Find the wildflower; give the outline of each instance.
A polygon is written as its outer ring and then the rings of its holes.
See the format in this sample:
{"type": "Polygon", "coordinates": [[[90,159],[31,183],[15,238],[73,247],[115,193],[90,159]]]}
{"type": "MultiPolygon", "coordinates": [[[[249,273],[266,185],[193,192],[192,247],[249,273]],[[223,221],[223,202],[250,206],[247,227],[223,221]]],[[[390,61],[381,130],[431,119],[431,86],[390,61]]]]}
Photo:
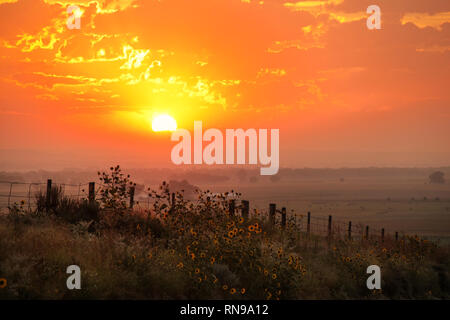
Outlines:
{"type": "Polygon", "coordinates": [[[244,222],[244,218],[242,217],[239,218],[239,223],[243,223],[244,222]]]}
{"type": "Polygon", "coordinates": [[[265,268],[264,270],[264,275],[267,276],[268,274],[268,272],[265,268]]]}
{"type": "Polygon", "coordinates": [[[184,266],[185,265],[181,262],[180,261],[177,265],[178,268],[182,269],[184,266]]]}
{"type": "Polygon", "coordinates": [[[241,292],[242,295],[245,294],[246,290],[247,289],[243,288],[242,287],[241,292]]]}
{"type": "Polygon", "coordinates": [[[386,253],[387,251],[386,247],[385,249],[384,247],[382,250],[383,253],[386,253]]]}
{"type": "Polygon", "coordinates": [[[274,281],[277,277],[277,276],[274,272],[272,275],[272,279],[274,279],[274,281]]]}
{"type": "Polygon", "coordinates": [[[195,271],[196,274],[200,273],[200,269],[198,268],[196,268],[195,271]]]}
{"type": "Polygon", "coordinates": [[[349,258],[348,256],[346,259],[347,262],[350,262],[351,260],[350,256],[349,258]]]}
{"type": "Polygon", "coordinates": [[[232,295],[236,293],[236,289],[234,288],[233,287],[230,291],[230,295],[231,293],[232,295]]]}
{"type": "Polygon", "coordinates": [[[232,238],[234,236],[234,232],[233,231],[229,231],[228,234],[229,238],[232,238]]]}
{"type": "Polygon", "coordinates": [[[202,282],[202,278],[200,277],[198,277],[198,282],[201,283],[202,282]]]}
{"type": "Polygon", "coordinates": [[[248,228],[249,231],[252,232],[256,229],[255,228],[253,225],[250,225],[248,228]]]}
{"type": "Polygon", "coordinates": [[[205,257],[205,253],[202,252],[200,255],[201,258],[204,258],[205,257]]]}
{"type": "Polygon", "coordinates": [[[226,290],[224,291],[228,290],[228,286],[227,285],[223,285],[222,289],[223,287],[223,290],[226,290]]]}
{"type": "Polygon", "coordinates": [[[215,263],[215,258],[213,257],[210,258],[210,263],[213,264],[215,263]]]}
{"type": "Polygon", "coordinates": [[[191,257],[193,261],[195,258],[195,254],[193,253],[191,253],[191,257]]]}

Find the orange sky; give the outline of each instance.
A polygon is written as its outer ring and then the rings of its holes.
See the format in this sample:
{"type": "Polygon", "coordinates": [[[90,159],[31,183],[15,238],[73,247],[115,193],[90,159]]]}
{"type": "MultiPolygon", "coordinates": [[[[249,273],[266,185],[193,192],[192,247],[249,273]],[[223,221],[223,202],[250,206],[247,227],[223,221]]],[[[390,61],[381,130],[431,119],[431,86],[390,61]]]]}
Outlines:
{"type": "Polygon", "coordinates": [[[174,144],[168,134],[152,133],[150,119],[156,113],[168,113],[176,119],[179,127],[192,129],[194,120],[202,120],[204,128],[280,128],[280,162],[282,166],[299,167],[382,166],[433,166],[450,165],[450,0],[322,0],[318,1],[254,0],[107,0],[76,1],[50,0],[0,0],[0,170],[101,166],[113,163],[144,167],[171,166],[170,150],[174,144]],[[67,8],[72,3],[83,9],[80,31],[66,28],[67,8]],[[382,30],[368,30],[366,8],[373,4],[381,6],[382,30]]]}

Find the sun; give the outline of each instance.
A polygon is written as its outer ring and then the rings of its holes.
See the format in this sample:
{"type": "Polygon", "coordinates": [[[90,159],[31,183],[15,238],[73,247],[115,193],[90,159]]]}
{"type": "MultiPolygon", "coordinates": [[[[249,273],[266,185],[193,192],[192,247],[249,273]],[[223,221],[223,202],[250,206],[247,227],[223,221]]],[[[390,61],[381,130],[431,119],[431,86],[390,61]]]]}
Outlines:
{"type": "Polygon", "coordinates": [[[165,114],[155,116],[152,122],[152,129],[154,132],[171,131],[175,131],[177,128],[177,124],[175,119],[169,115],[165,114]]]}

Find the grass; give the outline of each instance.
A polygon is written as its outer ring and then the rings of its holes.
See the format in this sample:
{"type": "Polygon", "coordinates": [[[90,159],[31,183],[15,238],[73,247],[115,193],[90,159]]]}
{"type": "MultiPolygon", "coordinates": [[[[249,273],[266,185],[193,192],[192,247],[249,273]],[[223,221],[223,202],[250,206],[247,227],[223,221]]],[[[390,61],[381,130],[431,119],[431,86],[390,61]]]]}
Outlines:
{"type": "Polygon", "coordinates": [[[382,243],[378,240],[350,240],[335,238],[329,242],[323,237],[301,233],[294,221],[289,221],[285,229],[270,224],[264,213],[256,210],[247,218],[228,215],[228,194],[211,195],[208,191],[200,192],[196,201],[188,201],[178,192],[173,201],[167,184],[163,183],[158,191],[148,190],[154,204],[152,209],[147,211],[134,211],[123,207],[121,199],[110,199],[118,195],[104,189],[102,195],[107,200],[93,205],[83,201],[70,203],[61,195],[52,208],[28,213],[21,204],[12,207],[9,214],[0,217],[0,278],[7,279],[7,287],[0,289],[0,299],[275,299],[450,299],[450,262],[449,247],[416,237],[405,237],[396,241],[388,238],[382,243]],[[81,290],[67,290],[66,285],[66,268],[73,264],[81,266],[81,290]],[[378,265],[381,269],[381,290],[368,290],[366,284],[368,276],[366,270],[369,265],[378,265]],[[120,207],[114,207],[113,203],[119,203],[120,207]]]}

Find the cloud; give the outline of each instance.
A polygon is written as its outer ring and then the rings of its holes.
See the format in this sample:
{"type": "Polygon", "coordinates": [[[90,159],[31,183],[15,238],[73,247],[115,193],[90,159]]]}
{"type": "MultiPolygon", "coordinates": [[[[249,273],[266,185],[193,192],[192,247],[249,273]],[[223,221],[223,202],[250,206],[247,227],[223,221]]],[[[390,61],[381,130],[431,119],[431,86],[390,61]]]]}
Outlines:
{"type": "Polygon", "coordinates": [[[450,11],[447,12],[442,12],[433,14],[423,13],[407,13],[402,17],[401,21],[402,25],[409,23],[411,23],[420,28],[431,27],[441,31],[443,23],[450,23],[450,11]]]}

